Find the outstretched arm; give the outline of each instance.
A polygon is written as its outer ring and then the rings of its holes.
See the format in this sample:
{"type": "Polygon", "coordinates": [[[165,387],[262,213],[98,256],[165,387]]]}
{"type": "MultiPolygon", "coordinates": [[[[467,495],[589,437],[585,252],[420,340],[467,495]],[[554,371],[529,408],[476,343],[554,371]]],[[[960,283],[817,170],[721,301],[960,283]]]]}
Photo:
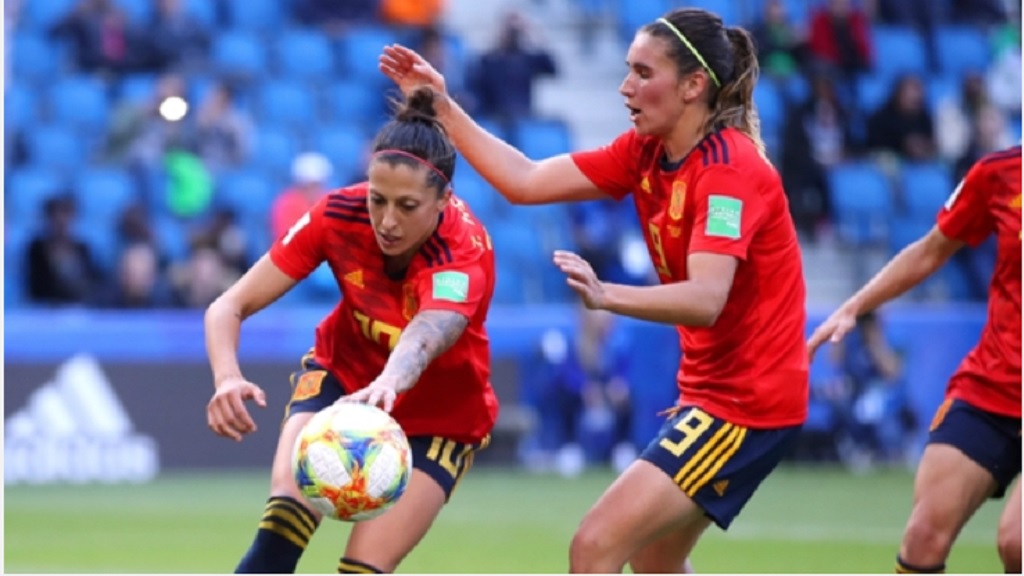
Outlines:
{"type": "Polygon", "coordinates": [[[515,204],[540,204],[601,199],[608,197],[585,176],[570,157],[565,154],[542,160],[532,160],[515,148],[489,133],[472,119],[447,93],[443,76],[415,51],[398,45],[386,46],[380,58],[380,70],[395,82],[405,95],[425,85],[433,89],[441,99],[437,108],[438,116],[457,149],[476,170],[509,201],[515,204]]]}
{"type": "Polygon", "coordinates": [[[428,310],[418,313],[403,331],[382,372],[369,386],[355,393],[341,398],[338,402],[363,402],[373,406],[380,406],[389,413],[393,407],[397,395],[410,389],[418,382],[422,374],[431,363],[451,347],[462,335],[469,323],[469,318],[459,313],[447,310],[428,310]]]}
{"type": "Polygon", "coordinates": [[[412,388],[416,383],[429,364],[450,348],[461,336],[468,325],[470,319],[456,312],[445,310],[427,310],[418,313],[403,331],[378,380],[383,380],[393,384],[396,392],[400,393],[412,388]]]}
{"type": "Polygon", "coordinates": [[[840,306],[812,335],[808,342],[809,353],[812,357],[818,347],[826,341],[839,342],[855,325],[858,317],[901,295],[919,284],[942,266],[964,243],[946,236],[936,225],[928,234],[906,247],[886,264],[867,284],[840,306]]]}

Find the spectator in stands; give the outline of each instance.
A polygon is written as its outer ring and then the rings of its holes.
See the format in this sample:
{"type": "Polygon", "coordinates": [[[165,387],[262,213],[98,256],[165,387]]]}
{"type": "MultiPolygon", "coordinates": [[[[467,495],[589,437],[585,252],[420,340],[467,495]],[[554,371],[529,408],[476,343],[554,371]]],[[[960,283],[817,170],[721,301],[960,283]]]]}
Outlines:
{"type": "Polygon", "coordinates": [[[118,260],[117,281],[109,296],[109,306],[114,308],[131,309],[163,308],[170,305],[170,298],[161,277],[161,269],[158,256],[151,246],[136,242],[122,251],[118,260]]]}
{"type": "Polygon", "coordinates": [[[905,75],[897,81],[886,103],[869,118],[868,131],[868,145],[872,150],[891,153],[908,160],[919,161],[932,159],[936,153],[935,133],[932,117],[926,106],[924,88],[920,78],[914,75],[905,75]]]}
{"type": "Polygon", "coordinates": [[[965,154],[971,142],[980,110],[988,105],[989,100],[982,76],[977,73],[968,73],[963,78],[959,96],[950,95],[942,99],[937,106],[935,122],[937,147],[939,155],[946,161],[955,161],[965,154]]]}
{"type": "Polygon", "coordinates": [[[185,84],[183,78],[176,74],[164,74],[158,81],[153,94],[149,99],[142,102],[125,101],[114,109],[110,130],[107,136],[106,153],[109,161],[128,164],[131,168],[151,170],[158,167],[165,154],[174,144],[183,142],[186,137],[186,130],[179,118],[169,118],[161,113],[161,104],[173,97],[183,98],[185,94],[185,84]]]}
{"type": "Polygon", "coordinates": [[[180,306],[190,308],[205,308],[237,280],[239,275],[224,259],[209,237],[199,237],[193,243],[190,255],[186,261],[172,265],[170,271],[170,280],[176,303],[180,306]]]}
{"type": "Polygon", "coordinates": [[[543,343],[543,363],[538,410],[541,417],[542,448],[556,453],[555,468],[563,476],[574,476],[581,472],[585,462],[610,462],[620,472],[637,456],[631,442],[631,410],[629,386],[625,377],[629,353],[615,335],[615,318],[608,312],[579,308],[578,325],[575,335],[549,334],[543,343]]]}
{"type": "Polygon", "coordinates": [[[124,12],[110,0],[81,0],[73,9],[50,29],[50,36],[69,42],[78,68],[86,72],[108,72],[116,75],[142,68],[144,63],[148,60],[142,39],[135,27],[130,25],[124,12]]]}
{"type": "Polygon", "coordinates": [[[465,72],[448,49],[442,30],[436,26],[432,26],[423,30],[417,49],[431,65],[446,75],[449,90],[460,103],[471,106],[467,99],[472,97],[465,90],[465,72]]]}
{"type": "Polygon", "coordinates": [[[472,88],[478,108],[477,114],[507,122],[534,114],[533,90],[536,80],[544,76],[554,76],[557,72],[555,61],[548,50],[540,47],[535,37],[531,43],[528,35],[536,30],[528,30],[528,23],[520,13],[514,11],[507,14],[502,26],[497,47],[482,55],[473,72],[472,88]]]}
{"type": "Polygon", "coordinates": [[[863,11],[851,5],[851,0],[829,0],[827,5],[818,8],[811,17],[809,40],[809,50],[817,68],[835,74],[843,83],[843,89],[851,98],[855,93],[854,84],[858,76],[871,68],[873,59],[868,18],[863,11]]]}
{"type": "Polygon", "coordinates": [[[296,157],[292,164],[292,174],[293,186],[278,196],[273,203],[271,210],[271,234],[274,239],[282,237],[327,191],[327,183],[331,177],[333,169],[329,160],[319,153],[307,152],[296,157]]]}
{"type": "Polygon", "coordinates": [[[252,123],[250,117],[236,105],[234,92],[226,83],[216,83],[210,90],[200,105],[195,121],[194,132],[194,146],[198,154],[210,171],[217,172],[227,168],[237,167],[246,161],[252,144],[252,123]]]}
{"type": "Polygon", "coordinates": [[[49,305],[86,305],[95,303],[103,279],[87,244],[75,235],[72,229],[77,213],[77,205],[71,193],[63,193],[46,201],[44,205],[45,229],[29,242],[26,255],[27,271],[26,277],[28,285],[27,296],[33,303],[49,305]]]}
{"type": "Polygon", "coordinates": [[[839,455],[847,465],[859,469],[876,461],[895,463],[904,459],[908,434],[915,426],[908,406],[902,375],[901,359],[889,343],[877,313],[870,312],[860,318],[857,327],[832,347],[832,360],[843,375],[845,394],[835,398],[839,426],[837,440],[839,455]]]}
{"type": "Polygon", "coordinates": [[[1017,23],[1019,19],[1014,23],[1002,25],[992,36],[993,50],[993,63],[989,68],[986,80],[987,88],[992,101],[998,107],[1006,114],[1020,121],[1022,102],[1022,84],[1021,29],[1017,23]]]}
{"type": "Polygon", "coordinates": [[[826,225],[832,211],[828,186],[827,171],[830,167],[846,159],[853,147],[849,115],[839,98],[834,85],[827,75],[819,73],[812,78],[812,92],[808,100],[788,112],[784,129],[781,171],[796,226],[807,239],[815,239],[822,226],[826,225]]]}
{"type": "Polygon", "coordinates": [[[210,33],[202,23],[185,9],[180,0],[157,0],[156,5],[156,12],[145,33],[146,38],[151,47],[151,56],[157,69],[163,70],[174,69],[199,70],[205,62],[210,41],[210,33]]]}
{"type": "Polygon", "coordinates": [[[782,0],[768,0],[764,7],[764,14],[751,30],[757,46],[763,73],[771,77],[784,78],[800,72],[807,44],[788,18],[782,0]]]}
{"type": "Polygon", "coordinates": [[[349,27],[355,25],[378,23],[379,18],[378,7],[379,0],[294,0],[291,4],[294,17],[301,23],[307,26],[316,27],[330,35],[336,36],[349,27]]]}
{"type": "Polygon", "coordinates": [[[611,201],[594,201],[569,205],[571,231],[573,240],[579,254],[591,264],[596,273],[612,282],[628,282],[620,254],[624,231],[632,225],[622,218],[618,203],[611,201]]]}

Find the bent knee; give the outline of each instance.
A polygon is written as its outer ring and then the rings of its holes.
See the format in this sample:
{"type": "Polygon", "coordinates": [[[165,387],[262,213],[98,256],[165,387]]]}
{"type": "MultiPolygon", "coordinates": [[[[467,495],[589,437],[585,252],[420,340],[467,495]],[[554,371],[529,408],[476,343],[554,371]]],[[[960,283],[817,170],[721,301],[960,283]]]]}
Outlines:
{"type": "Polygon", "coordinates": [[[667,558],[657,558],[649,556],[641,557],[636,556],[629,561],[630,568],[634,574],[667,574],[692,573],[693,571],[689,561],[679,562],[677,558],[665,559],[667,558]]]}
{"type": "Polygon", "coordinates": [[[924,566],[944,563],[951,549],[956,533],[956,528],[941,526],[926,520],[912,516],[903,538],[903,559],[912,564],[924,566]]]}
{"type": "Polygon", "coordinates": [[[607,563],[614,544],[600,528],[584,521],[573,537],[570,546],[570,572],[575,573],[609,572],[604,567],[607,563]]]}
{"type": "Polygon", "coordinates": [[[998,552],[1001,560],[1007,573],[1020,573],[1022,568],[1021,563],[1021,533],[1019,526],[1011,529],[1005,529],[1001,525],[997,539],[998,552]]]}

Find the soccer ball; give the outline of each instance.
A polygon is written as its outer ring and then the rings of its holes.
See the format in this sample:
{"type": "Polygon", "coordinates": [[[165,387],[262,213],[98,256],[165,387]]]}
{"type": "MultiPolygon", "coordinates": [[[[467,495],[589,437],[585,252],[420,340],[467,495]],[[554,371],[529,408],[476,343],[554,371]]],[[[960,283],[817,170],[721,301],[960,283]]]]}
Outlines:
{"type": "Polygon", "coordinates": [[[326,517],[353,522],[371,519],[383,513],[396,503],[407,487],[412,468],[412,454],[407,438],[398,423],[387,413],[375,407],[359,403],[340,403],[319,412],[305,425],[296,442],[293,453],[293,472],[300,492],[312,506],[326,517]]]}

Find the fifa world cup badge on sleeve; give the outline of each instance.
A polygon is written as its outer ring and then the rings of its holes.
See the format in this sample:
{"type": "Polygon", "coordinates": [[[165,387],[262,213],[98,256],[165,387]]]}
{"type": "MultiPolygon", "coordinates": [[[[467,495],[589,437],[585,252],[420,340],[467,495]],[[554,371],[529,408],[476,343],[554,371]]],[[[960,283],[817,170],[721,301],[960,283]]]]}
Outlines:
{"type": "Polygon", "coordinates": [[[735,198],[718,195],[709,195],[706,232],[707,236],[716,236],[734,239],[739,239],[741,235],[741,228],[742,200],[735,198]]]}
{"type": "Polygon", "coordinates": [[[436,272],[432,278],[432,295],[435,300],[443,300],[458,303],[463,303],[468,300],[469,290],[469,276],[463,272],[453,271],[436,272]]]}

